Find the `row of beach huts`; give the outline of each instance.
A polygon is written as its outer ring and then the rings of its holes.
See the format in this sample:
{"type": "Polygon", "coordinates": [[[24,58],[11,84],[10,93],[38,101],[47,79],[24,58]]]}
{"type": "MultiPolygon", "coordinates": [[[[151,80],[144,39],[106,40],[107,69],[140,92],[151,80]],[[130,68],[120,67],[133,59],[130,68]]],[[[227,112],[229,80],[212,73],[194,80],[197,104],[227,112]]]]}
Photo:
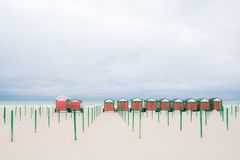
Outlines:
{"type": "Polygon", "coordinates": [[[180,109],[183,111],[188,110],[197,111],[202,110],[206,110],[210,111],[211,110],[215,110],[219,111],[222,107],[222,99],[218,98],[212,98],[208,99],[206,98],[202,98],[198,99],[190,98],[183,100],[178,98],[171,100],[165,98],[158,100],[152,98],[145,100],[144,100],[140,98],[135,98],[131,99],[129,104],[129,100],[123,98],[118,100],[117,99],[116,108],[115,107],[115,101],[112,99],[106,99],[104,102],[104,111],[114,111],[131,110],[129,111],[136,110],[140,110],[144,111],[151,110],[157,111],[157,112],[161,110],[169,110],[167,111],[180,110],[180,109]]]}
{"type": "Polygon", "coordinates": [[[60,111],[66,111],[70,112],[74,110],[78,111],[82,111],[83,108],[81,107],[82,103],[82,101],[77,99],[72,99],[66,96],[60,96],[56,98],[56,105],[55,112],[60,111]]]}
{"type": "MultiPolygon", "coordinates": [[[[182,111],[189,110],[195,111],[204,110],[217,110],[217,111],[221,110],[222,106],[222,99],[218,98],[212,98],[208,99],[206,98],[202,98],[198,99],[190,98],[184,100],[177,98],[172,100],[165,98],[159,100],[152,98],[145,100],[144,100],[140,98],[134,98],[130,100],[129,100],[122,98],[118,100],[117,101],[116,105],[114,100],[109,98],[109,99],[104,100],[104,106],[103,111],[121,111],[126,110],[133,111],[131,110],[137,111],[141,110],[143,111],[152,110],[156,111],[165,110],[171,111],[175,110],[179,110],[181,109],[182,111]]],[[[55,111],[66,111],[70,112],[74,110],[78,111],[82,111],[83,109],[82,105],[82,101],[77,99],[70,99],[69,97],[65,96],[60,96],[56,98],[56,106],[55,111]]]]}

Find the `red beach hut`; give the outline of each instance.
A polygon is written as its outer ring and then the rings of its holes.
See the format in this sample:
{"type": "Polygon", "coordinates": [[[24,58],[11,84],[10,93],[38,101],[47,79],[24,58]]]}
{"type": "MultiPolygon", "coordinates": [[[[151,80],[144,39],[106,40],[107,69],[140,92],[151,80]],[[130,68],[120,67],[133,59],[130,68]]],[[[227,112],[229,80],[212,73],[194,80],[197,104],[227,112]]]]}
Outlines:
{"type": "Polygon", "coordinates": [[[128,100],[127,100],[123,98],[121,100],[120,98],[117,102],[117,104],[118,110],[123,111],[123,110],[127,111],[128,109],[128,100]]]}
{"type": "Polygon", "coordinates": [[[73,111],[75,109],[77,111],[82,111],[81,106],[81,101],[79,100],[75,100],[77,99],[70,101],[70,106],[69,111],[73,111]]]}
{"type": "Polygon", "coordinates": [[[143,100],[139,98],[135,98],[131,100],[131,110],[137,111],[138,110],[142,109],[143,107],[142,108],[143,104],[143,100]]]}
{"type": "Polygon", "coordinates": [[[202,98],[197,100],[198,106],[199,109],[202,110],[210,110],[210,105],[209,100],[205,98],[202,98]]]}
{"type": "Polygon", "coordinates": [[[177,99],[173,99],[172,102],[173,102],[173,106],[174,110],[180,110],[181,107],[183,111],[184,109],[184,107],[183,100],[182,100],[178,98],[177,99]]]}
{"type": "Polygon", "coordinates": [[[197,111],[198,110],[197,105],[197,101],[196,100],[192,98],[189,98],[184,100],[185,108],[187,108],[189,110],[197,111]]]}
{"type": "Polygon", "coordinates": [[[146,109],[149,110],[155,110],[156,112],[157,108],[157,100],[156,100],[152,98],[147,100],[146,99],[147,107],[146,109]]]}
{"type": "Polygon", "coordinates": [[[56,98],[56,106],[55,111],[59,111],[57,110],[61,111],[65,111],[69,108],[69,104],[70,98],[69,98],[65,96],[60,96],[56,98]]]}
{"type": "Polygon", "coordinates": [[[114,111],[115,110],[114,107],[114,100],[110,99],[108,99],[104,101],[104,111],[114,111]]]}
{"type": "Polygon", "coordinates": [[[217,98],[211,98],[210,100],[210,104],[211,108],[219,111],[221,109],[222,105],[222,100],[221,99],[216,97],[217,98]]]}
{"type": "Polygon", "coordinates": [[[163,110],[169,110],[171,107],[170,102],[171,101],[165,98],[160,100],[159,101],[160,109],[163,110]]]}

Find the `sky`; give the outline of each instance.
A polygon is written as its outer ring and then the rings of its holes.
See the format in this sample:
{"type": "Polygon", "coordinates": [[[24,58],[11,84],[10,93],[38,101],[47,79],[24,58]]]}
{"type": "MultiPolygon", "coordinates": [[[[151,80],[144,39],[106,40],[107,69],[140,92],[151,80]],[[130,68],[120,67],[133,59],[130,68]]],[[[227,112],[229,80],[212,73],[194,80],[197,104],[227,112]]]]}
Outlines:
{"type": "Polygon", "coordinates": [[[166,97],[171,98],[184,98],[219,97],[225,99],[240,99],[240,30],[239,11],[240,1],[236,0],[204,0],[198,1],[180,0],[70,0],[0,0],[0,99],[53,99],[61,94],[74,98],[84,99],[127,98],[132,98],[136,97],[147,98],[153,97],[158,99],[166,97]]]}

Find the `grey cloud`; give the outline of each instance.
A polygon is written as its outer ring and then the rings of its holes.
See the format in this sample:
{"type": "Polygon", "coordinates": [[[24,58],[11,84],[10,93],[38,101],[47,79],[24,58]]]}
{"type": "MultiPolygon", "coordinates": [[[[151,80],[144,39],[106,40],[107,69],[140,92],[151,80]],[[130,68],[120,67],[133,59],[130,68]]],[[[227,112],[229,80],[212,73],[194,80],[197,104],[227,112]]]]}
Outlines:
{"type": "Polygon", "coordinates": [[[221,96],[225,98],[238,98],[240,93],[240,66],[239,62],[240,58],[239,50],[240,24],[238,20],[239,10],[239,1],[234,0],[226,1],[191,1],[183,0],[167,1],[163,0],[157,1],[153,0],[147,1],[98,1],[94,0],[84,1],[55,1],[33,1],[2,0],[0,4],[0,85],[0,96],[4,98],[25,97],[29,98],[54,97],[60,94],[79,97],[90,98],[121,97],[125,96],[130,98],[135,96],[150,97],[174,96],[183,97],[221,96]]]}

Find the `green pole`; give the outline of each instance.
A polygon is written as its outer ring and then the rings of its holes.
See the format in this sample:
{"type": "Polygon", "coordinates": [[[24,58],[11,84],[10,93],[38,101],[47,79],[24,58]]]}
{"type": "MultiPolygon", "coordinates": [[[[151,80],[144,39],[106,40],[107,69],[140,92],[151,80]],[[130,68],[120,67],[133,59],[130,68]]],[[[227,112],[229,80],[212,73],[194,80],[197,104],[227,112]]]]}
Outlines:
{"type": "Polygon", "coordinates": [[[158,123],[160,123],[160,110],[158,110],[158,123]]]}
{"type": "Polygon", "coordinates": [[[142,117],[141,112],[141,108],[139,111],[139,139],[141,139],[141,121],[142,117]]]}
{"type": "Polygon", "coordinates": [[[205,109],[205,126],[207,126],[207,111],[205,109]]]}
{"type": "Polygon", "coordinates": [[[50,129],[50,108],[46,108],[48,109],[48,126],[50,129]]]}
{"type": "Polygon", "coordinates": [[[4,107],[4,115],[3,116],[4,120],[4,124],[6,124],[6,107],[4,107]]]}
{"type": "Polygon", "coordinates": [[[182,107],[180,107],[180,131],[182,131],[182,107]]]}
{"type": "Polygon", "coordinates": [[[231,116],[233,116],[233,106],[231,106],[231,116]]]}
{"type": "Polygon", "coordinates": [[[146,112],[146,118],[148,118],[148,109],[146,112]]]}
{"type": "Polygon", "coordinates": [[[14,123],[13,120],[14,122],[14,114],[12,109],[11,111],[11,142],[13,142],[13,129],[14,125],[13,127],[14,123]]]}
{"type": "Polygon", "coordinates": [[[17,115],[17,107],[15,107],[15,118],[17,115]]]}
{"type": "Polygon", "coordinates": [[[74,140],[76,141],[77,140],[76,127],[76,110],[74,108],[74,140]]]}
{"type": "Polygon", "coordinates": [[[30,110],[31,112],[31,120],[32,118],[33,110],[32,106],[30,110]]]}
{"type": "Polygon", "coordinates": [[[52,115],[54,115],[54,107],[52,105],[52,115]]]}
{"type": "Polygon", "coordinates": [[[60,110],[58,110],[58,123],[60,123],[60,110]]]}
{"type": "Polygon", "coordinates": [[[129,125],[129,108],[128,110],[128,127],[129,125]]]}
{"type": "Polygon", "coordinates": [[[169,110],[167,110],[167,124],[169,128],[169,110]]]}
{"type": "Polygon", "coordinates": [[[226,108],[226,125],[227,131],[229,128],[228,115],[228,108],[226,108]]]}
{"type": "Polygon", "coordinates": [[[65,120],[67,120],[67,109],[65,112],[65,120]]]}
{"type": "Polygon", "coordinates": [[[192,110],[190,110],[190,122],[192,122],[192,110]]]}
{"type": "Polygon", "coordinates": [[[35,121],[34,125],[35,127],[35,134],[37,131],[37,110],[35,108],[35,119],[34,117],[35,121]]]}
{"type": "Polygon", "coordinates": [[[95,105],[93,108],[93,119],[95,122],[95,105]]]}
{"type": "Polygon", "coordinates": [[[203,135],[202,128],[202,110],[200,110],[200,135],[201,139],[203,135]]]}
{"type": "Polygon", "coordinates": [[[21,122],[21,106],[19,109],[19,119],[21,122]]]}
{"type": "Polygon", "coordinates": [[[88,129],[90,125],[90,121],[89,110],[89,106],[88,108],[88,112],[87,110],[88,116],[88,129]]]}
{"type": "Polygon", "coordinates": [[[84,107],[82,110],[82,131],[84,134],[84,107]]]}
{"type": "Polygon", "coordinates": [[[235,119],[237,119],[237,106],[235,106],[235,119]]]}
{"type": "Polygon", "coordinates": [[[93,123],[93,106],[91,109],[91,123],[93,123]]]}
{"type": "Polygon", "coordinates": [[[26,107],[25,105],[24,112],[25,118],[26,116],[26,107]]]}
{"type": "Polygon", "coordinates": [[[132,110],[132,131],[134,131],[134,110],[132,110]]]}

